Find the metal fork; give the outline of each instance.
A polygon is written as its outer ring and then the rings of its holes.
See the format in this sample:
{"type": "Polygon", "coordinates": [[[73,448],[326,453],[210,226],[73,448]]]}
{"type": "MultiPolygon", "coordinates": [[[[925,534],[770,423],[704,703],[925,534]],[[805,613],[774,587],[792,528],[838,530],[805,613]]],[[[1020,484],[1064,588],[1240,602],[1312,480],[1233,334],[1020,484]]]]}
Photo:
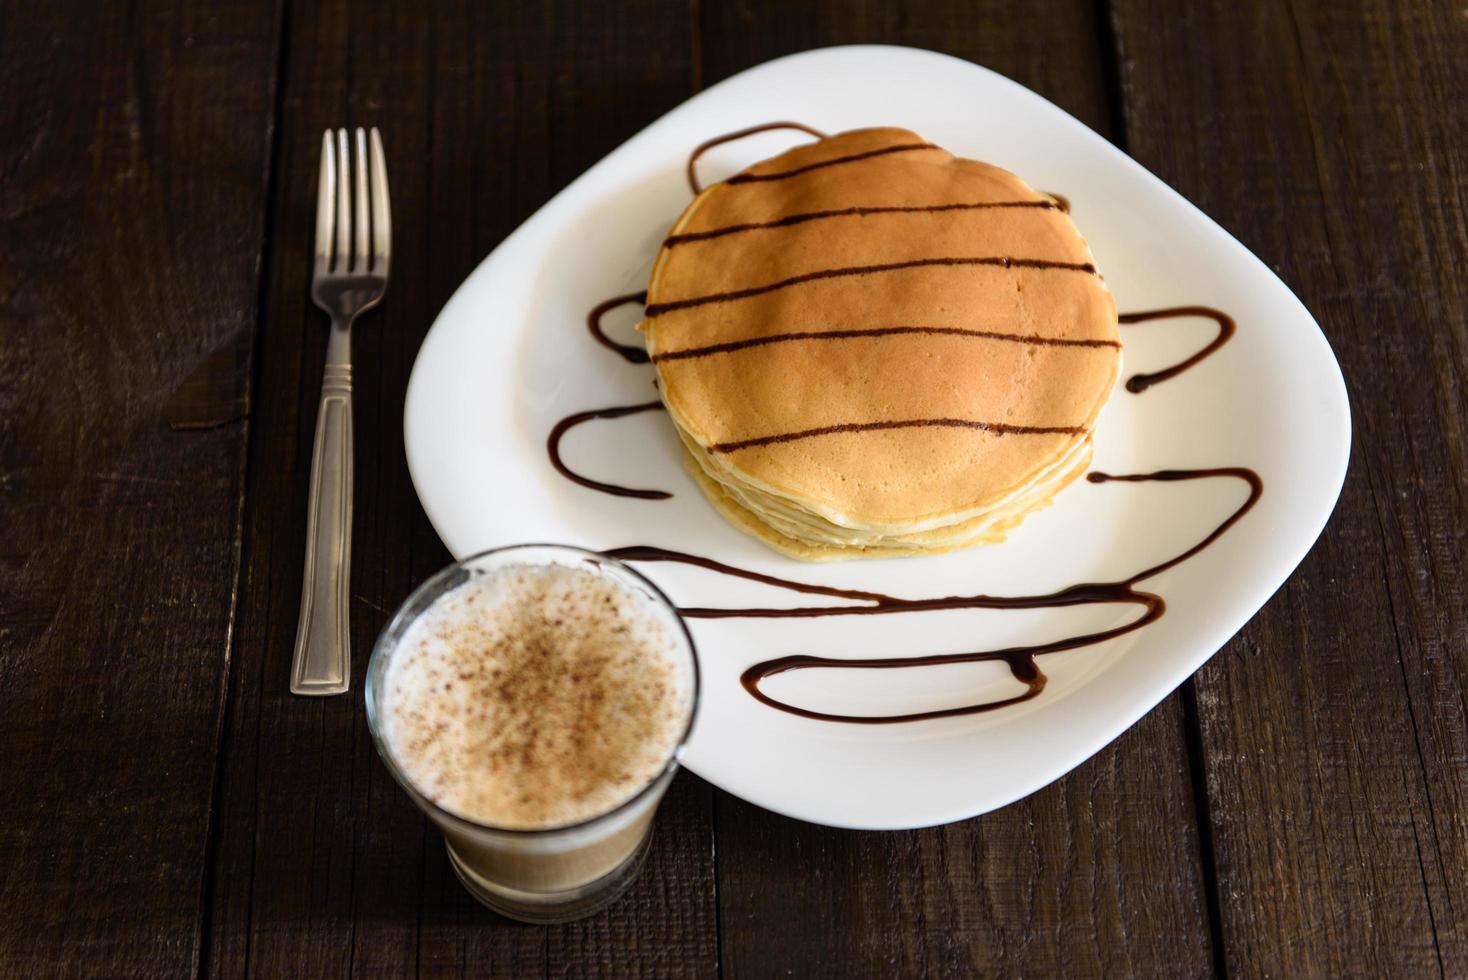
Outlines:
{"type": "Polygon", "coordinates": [[[293,694],[322,696],[347,692],[350,683],[349,586],[353,492],[352,405],[350,329],[357,316],[380,303],[387,284],[390,258],[391,222],[385,160],[380,135],[375,126],[370,133],[370,164],[367,137],[362,128],[355,129],[355,154],[349,152],[349,137],[345,128],[323,134],[319,182],[312,299],[332,319],[313,449],[304,576],[290,687],[293,694]]]}

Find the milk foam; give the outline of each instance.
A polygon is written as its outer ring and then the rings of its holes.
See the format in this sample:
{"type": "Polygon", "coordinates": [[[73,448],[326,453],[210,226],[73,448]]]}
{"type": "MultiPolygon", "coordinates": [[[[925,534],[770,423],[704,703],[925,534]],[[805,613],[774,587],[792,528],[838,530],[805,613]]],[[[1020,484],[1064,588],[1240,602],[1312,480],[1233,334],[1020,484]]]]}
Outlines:
{"type": "Polygon", "coordinates": [[[381,693],[382,730],[391,755],[410,780],[430,801],[463,817],[500,827],[528,829],[574,823],[607,812],[634,795],[666,766],[686,726],[692,698],[692,671],[675,622],[649,597],[591,570],[561,565],[519,565],[484,573],[440,597],[406,632],[387,669],[381,693]]]}

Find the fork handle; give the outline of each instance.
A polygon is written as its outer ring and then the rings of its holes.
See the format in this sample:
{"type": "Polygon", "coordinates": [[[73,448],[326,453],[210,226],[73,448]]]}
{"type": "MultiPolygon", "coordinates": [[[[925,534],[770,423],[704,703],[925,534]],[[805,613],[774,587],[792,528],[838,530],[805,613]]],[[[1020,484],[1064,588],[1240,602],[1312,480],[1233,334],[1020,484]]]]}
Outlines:
{"type": "Polygon", "coordinates": [[[353,491],[352,397],[349,328],[333,325],[316,424],[310,484],[308,524],[303,585],[290,688],[295,695],[324,696],[347,692],[350,681],[349,595],[353,491]]]}

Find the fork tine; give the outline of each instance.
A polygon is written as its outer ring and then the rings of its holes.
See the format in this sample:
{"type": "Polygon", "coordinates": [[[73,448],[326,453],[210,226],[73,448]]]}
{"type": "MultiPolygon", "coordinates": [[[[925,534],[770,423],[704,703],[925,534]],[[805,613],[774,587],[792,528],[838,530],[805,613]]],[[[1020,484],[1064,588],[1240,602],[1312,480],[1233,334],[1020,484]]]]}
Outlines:
{"type": "Polygon", "coordinates": [[[336,240],[336,256],[333,270],[339,273],[350,271],[350,250],[351,202],[350,195],[351,173],[349,146],[345,129],[338,129],[336,134],[337,138],[337,155],[339,162],[337,169],[336,240]]]}
{"type": "Polygon", "coordinates": [[[391,214],[385,156],[379,130],[374,126],[370,132],[371,150],[371,192],[373,243],[373,271],[384,276],[388,274],[391,250],[391,214]]]}
{"type": "Polygon", "coordinates": [[[367,273],[370,259],[369,245],[367,167],[367,149],[365,133],[361,127],[356,127],[355,134],[354,173],[354,247],[352,271],[359,273],[367,273]]]}
{"type": "Polygon", "coordinates": [[[330,130],[323,133],[320,163],[315,251],[315,264],[318,272],[325,271],[330,265],[332,253],[332,240],[335,218],[334,196],[336,179],[334,150],[330,130]]]}

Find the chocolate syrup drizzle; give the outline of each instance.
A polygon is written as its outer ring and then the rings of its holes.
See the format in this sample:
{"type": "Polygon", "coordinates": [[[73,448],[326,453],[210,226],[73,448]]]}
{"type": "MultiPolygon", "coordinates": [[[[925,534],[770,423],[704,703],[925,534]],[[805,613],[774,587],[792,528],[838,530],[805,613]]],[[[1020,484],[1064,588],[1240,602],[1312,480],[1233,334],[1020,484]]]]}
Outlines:
{"type": "Polygon", "coordinates": [[[854,600],[862,604],[756,608],[682,607],[679,613],[693,619],[750,618],[814,618],[838,616],[887,615],[937,610],[1058,608],[1077,605],[1124,604],[1141,606],[1141,615],[1119,626],[1038,644],[962,653],[848,659],[792,654],[759,662],[743,671],[740,682],[753,697],[772,708],[811,719],[862,724],[889,724],[981,713],[1029,700],[1042,693],[1047,679],[1034,658],[1091,646],[1133,632],[1161,618],[1167,607],[1162,596],[1135,588],[1138,583],[1188,560],[1219,538],[1251,509],[1262,495],[1262,480],[1255,471],[1240,466],[1191,470],[1164,470],[1151,473],[1116,475],[1094,472],[1086,477],[1091,483],[1160,481],[1167,482],[1223,477],[1239,478],[1250,487],[1246,500],[1202,540],[1176,556],[1118,581],[1078,584],[1048,594],[1001,596],[982,594],[906,600],[881,593],[822,586],[749,571],[704,557],[647,546],[612,549],[605,554],[627,562],[677,562],[799,593],[854,600]],[[874,716],[827,713],[804,708],[773,698],[760,688],[761,681],[776,674],[806,669],[887,669],[1003,660],[1014,678],[1025,686],[1025,692],[998,700],[916,713],[874,716]]]}
{"type": "Polygon", "coordinates": [[[825,139],[827,134],[801,123],[784,121],[780,121],[753,126],[710,139],[699,145],[692,151],[689,157],[686,170],[687,180],[694,195],[701,193],[703,188],[698,182],[695,169],[696,162],[705,152],[719,145],[763,132],[781,129],[792,129],[804,132],[818,139],[825,139]]]}
{"type": "Polygon", "coordinates": [[[868,275],[915,268],[939,266],[992,266],[1006,268],[1046,269],[1079,272],[1094,275],[1096,270],[1093,264],[1003,256],[939,257],[907,260],[899,262],[834,268],[816,271],[748,288],[647,305],[645,314],[649,319],[675,311],[711,304],[741,300],[821,279],[868,275]]]}
{"type": "Polygon", "coordinates": [[[547,438],[547,451],[553,466],[562,476],[579,485],[615,496],[656,500],[669,499],[673,496],[671,492],[655,489],[635,489],[595,480],[578,474],[565,465],[560,450],[560,443],[565,434],[578,425],[596,419],[614,419],[653,410],[663,410],[664,406],[661,400],[627,406],[618,406],[581,412],[565,417],[554,426],[547,438]]]}
{"type": "Polygon", "coordinates": [[[630,363],[648,363],[649,357],[645,348],[639,345],[622,344],[610,338],[604,331],[601,325],[601,321],[604,315],[612,310],[631,303],[644,304],[647,296],[646,290],[640,292],[614,297],[599,304],[590,311],[587,318],[587,326],[594,340],[617,353],[630,363]]]}
{"type": "Polygon", "coordinates": [[[889,420],[859,423],[847,423],[722,443],[714,443],[706,447],[710,454],[725,454],[744,449],[795,441],[832,434],[926,427],[965,428],[1000,434],[1054,434],[1083,435],[1087,430],[1082,426],[1046,426],[1022,425],[951,418],[922,418],[909,420],[889,420]]]}
{"type": "Polygon", "coordinates": [[[1118,318],[1121,324],[1134,324],[1153,320],[1193,316],[1212,318],[1218,325],[1219,331],[1215,339],[1192,356],[1173,366],[1157,372],[1134,375],[1126,381],[1127,391],[1134,393],[1141,393],[1153,385],[1169,379],[1187,370],[1217,351],[1233,337],[1236,331],[1236,323],[1231,316],[1211,307],[1193,305],[1130,313],[1120,314],[1118,318]]]}
{"type": "MultiPolygon", "coordinates": [[[[821,618],[831,616],[889,615],[937,610],[1058,608],[1067,606],[1118,604],[1139,606],[1141,614],[1123,625],[1039,644],[961,653],[846,659],[797,654],[760,661],[743,671],[740,681],[750,695],[771,708],[810,719],[855,724],[894,724],[987,712],[1036,698],[1048,680],[1034,658],[1093,646],[1140,629],[1163,616],[1167,606],[1161,595],[1136,588],[1137,584],[1190,559],[1222,536],[1257,503],[1264,489],[1259,473],[1242,466],[1115,475],[1092,471],[1087,482],[1172,482],[1214,478],[1237,478],[1249,487],[1248,497],[1208,535],[1178,555],[1120,580],[1077,584],[1048,594],[1001,596],[983,594],[914,599],[790,580],[728,565],[706,557],[649,546],[631,546],[606,551],[608,556],[629,562],[685,564],[797,593],[843,599],[857,604],[761,608],[683,607],[679,613],[691,619],[754,618],[821,618]],[[760,688],[761,681],[776,674],[807,669],[888,669],[1001,660],[1025,691],[1003,699],[922,712],[874,716],[819,712],[775,699],[760,688]]],[[[657,354],[655,362],[717,355],[767,344],[800,341],[829,341],[896,334],[949,334],[1035,345],[1119,347],[1114,341],[1058,338],[946,327],[894,326],[825,332],[797,331],[657,354]]],[[[819,272],[745,290],[647,306],[646,317],[704,304],[732,301],[817,279],[931,265],[983,265],[1061,269],[1095,274],[1093,265],[996,257],[924,260],[819,272]]],[[[972,427],[1003,434],[1051,433],[1080,434],[1084,428],[1023,426],[956,419],[919,419],[831,426],[712,445],[708,451],[719,453],[841,432],[937,425],[972,427]]],[[[667,491],[628,488],[587,478],[571,470],[562,459],[559,442],[570,429],[594,419],[611,419],[664,408],[660,401],[574,413],[558,422],[546,440],[553,468],[578,485],[617,496],[651,499],[671,498],[667,491]]],[[[1119,315],[1120,324],[1190,316],[1212,317],[1219,325],[1219,336],[1195,354],[1168,369],[1129,377],[1125,388],[1135,394],[1184,372],[1220,349],[1236,332],[1235,320],[1221,311],[1205,306],[1183,306],[1119,315]]],[[[1051,207],[1069,213],[1069,200],[1051,192],[1052,201],[1003,202],[907,208],[855,208],[799,214],[776,220],[669,237],[666,246],[758,229],[783,227],[833,217],[892,212],[959,210],[983,207],[1051,207]]],[[[614,298],[598,305],[588,316],[588,329],[596,341],[634,364],[650,360],[644,349],[612,341],[601,328],[601,318],[614,307],[647,300],[645,291],[614,298]]],[[[802,124],[783,122],[754,127],[711,140],[695,149],[688,162],[689,186],[700,192],[693,166],[703,152],[724,142],[772,129],[793,128],[823,139],[824,134],[802,124]]],[[[847,163],[888,152],[927,148],[923,143],[854,155],[775,174],[729,178],[729,183],[780,179],[823,166],[847,163]]]]}
{"type": "Polygon", "coordinates": [[[950,327],[920,326],[890,326],[884,327],[826,331],[799,331],[775,334],[706,346],[659,352],[650,359],[654,363],[696,358],[772,344],[797,341],[826,341],[905,334],[943,335],[961,336],[1017,343],[1034,346],[1121,348],[1119,341],[1095,338],[1067,338],[950,327]]]}
{"type": "Polygon", "coordinates": [[[1068,211],[1068,204],[1062,205],[1058,200],[1022,200],[910,206],[853,207],[798,213],[763,222],[742,223],[703,231],[670,235],[662,244],[668,248],[692,242],[708,240],[732,234],[757,230],[787,227],[813,221],[844,217],[863,217],[881,214],[937,213],[958,211],[1030,208],[1034,209],[1068,211]]]}
{"type": "Polygon", "coordinates": [[[833,158],[808,164],[785,171],[761,174],[743,172],[728,178],[725,183],[731,185],[782,180],[797,176],[814,170],[847,164],[889,154],[934,149],[938,148],[933,144],[922,142],[889,146],[833,158]]]}
{"type": "MultiPolygon", "coordinates": [[[[796,332],[660,353],[650,359],[658,362],[716,355],[768,344],[799,341],[823,341],[904,333],[965,335],[977,338],[1046,346],[1121,346],[1109,340],[1069,339],[941,327],[887,327],[824,332],[796,332]]],[[[1125,385],[1129,392],[1141,393],[1154,384],[1173,377],[1193,367],[1222,347],[1236,332],[1235,322],[1227,313],[1206,306],[1181,306],[1163,309],[1119,314],[1120,323],[1131,324],[1174,317],[1201,316],[1213,319],[1221,325],[1219,337],[1187,359],[1162,371],[1132,376],[1125,385]]],[[[968,420],[939,419],[847,424],[711,445],[709,451],[725,453],[772,443],[860,429],[899,428],[923,424],[940,425],[950,424],[994,431],[1000,434],[1022,434],[1039,431],[1074,434],[1076,430],[1059,427],[1027,427],[968,420]]],[[[563,461],[559,447],[560,438],[571,428],[594,418],[613,418],[661,407],[661,403],[653,402],[640,405],[599,409],[570,416],[557,424],[548,440],[548,452],[557,471],[578,484],[614,495],[658,499],[654,494],[672,495],[664,491],[634,490],[584,477],[571,470],[563,461]]],[[[645,299],[645,294],[639,293],[615,298],[597,306],[588,319],[594,337],[632,362],[637,360],[632,354],[646,355],[645,351],[614,343],[599,330],[600,316],[613,307],[645,299]]]]}

